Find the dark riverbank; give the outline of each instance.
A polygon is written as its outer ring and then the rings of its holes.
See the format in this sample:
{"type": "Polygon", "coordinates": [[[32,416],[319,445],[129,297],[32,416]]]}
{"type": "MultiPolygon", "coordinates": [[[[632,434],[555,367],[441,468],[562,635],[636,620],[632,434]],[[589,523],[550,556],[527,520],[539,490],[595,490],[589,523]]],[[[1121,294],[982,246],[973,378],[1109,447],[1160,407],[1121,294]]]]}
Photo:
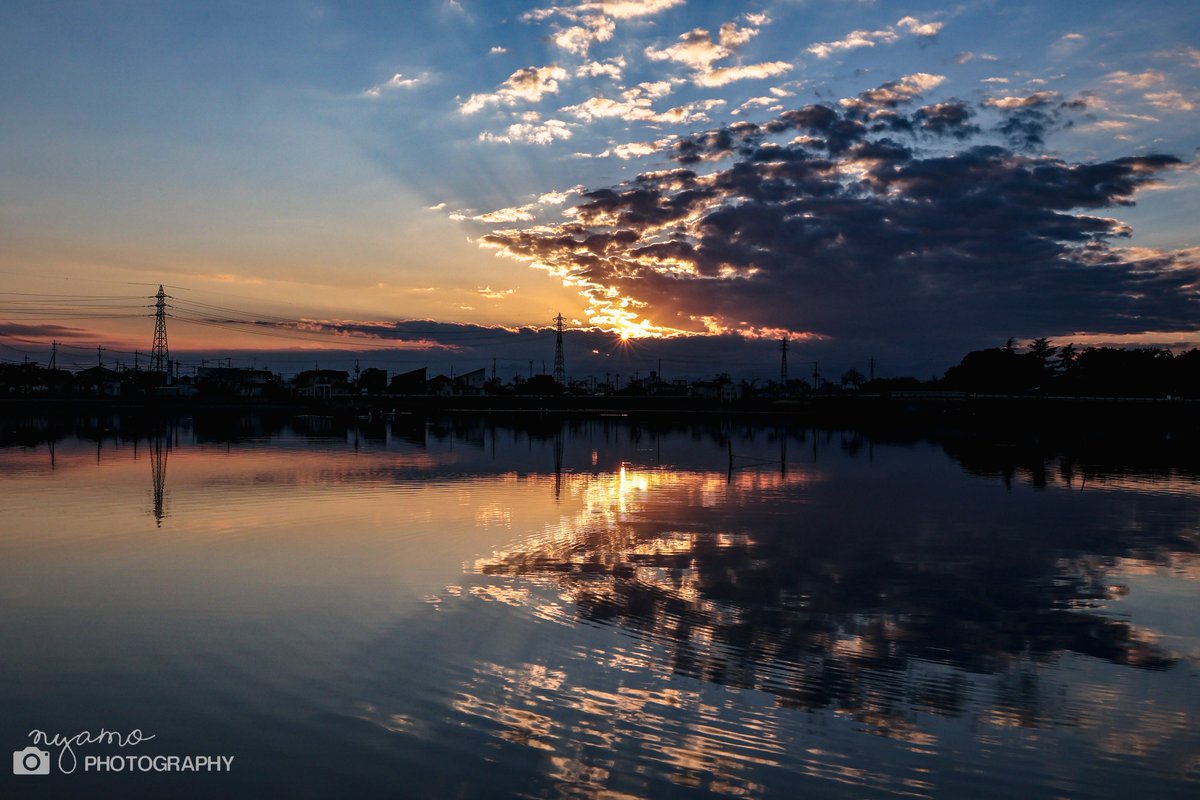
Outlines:
{"type": "Polygon", "coordinates": [[[639,396],[388,396],[335,398],[327,401],[293,400],[178,398],[7,398],[0,400],[0,424],[41,416],[60,417],[103,415],[150,419],[178,415],[261,415],[286,417],[308,415],[350,420],[382,420],[395,415],[483,414],[499,416],[537,414],[570,415],[625,415],[637,417],[710,416],[759,418],[788,423],[867,429],[1008,429],[1028,431],[1077,430],[1104,432],[1151,430],[1200,431],[1200,400],[1186,399],[1021,396],[933,392],[910,392],[887,394],[839,394],[769,399],[759,398],[728,402],[691,397],[639,396]]]}

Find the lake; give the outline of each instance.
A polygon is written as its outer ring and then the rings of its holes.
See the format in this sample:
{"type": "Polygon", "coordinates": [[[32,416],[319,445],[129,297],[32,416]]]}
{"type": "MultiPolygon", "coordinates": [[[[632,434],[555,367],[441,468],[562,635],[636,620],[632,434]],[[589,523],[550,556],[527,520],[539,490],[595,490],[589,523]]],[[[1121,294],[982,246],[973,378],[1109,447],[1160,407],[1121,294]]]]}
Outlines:
{"type": "Polygon", "coordinates": [[[4,775],[0,796],[40,797],[747,798],[1196,798],[1200,793],[1200,473],[1194,443],[1156,434],[1116,441],[970,435],[879,435],[727,420],[477,416],[347,423],[327,418],[200,417],[136,422],[114,416],[4,424],[0,442],[0,733],[14,752],[33,744],[29,731],[88,739],[41,746],[49,775],[4,775]],[[102,728],[127,739],[95,741],[102,728]]]}

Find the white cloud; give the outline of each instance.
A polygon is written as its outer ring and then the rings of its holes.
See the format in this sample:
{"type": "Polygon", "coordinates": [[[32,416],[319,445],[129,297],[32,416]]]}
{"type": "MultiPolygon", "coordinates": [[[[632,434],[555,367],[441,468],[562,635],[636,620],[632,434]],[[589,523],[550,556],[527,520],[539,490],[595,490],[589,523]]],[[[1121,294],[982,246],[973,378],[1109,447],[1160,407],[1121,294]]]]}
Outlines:
{"type": "Polygon", "coordinates": [[[381,96],[386,91],[413,87],[425,80],[427,76],[423,75],[417,77],[409,78],[404,77],[401,73],[396,73],[387,81],[373,86],[365,91],[364,95],[369,97],[376,98],[381,96]]]}
{"type": "Polygon", "coordinates": [[[783,106],[779,104],[780,98],[773,95],[766,95],[764,96],[754,97],[744,102],[731,112],[733,115],[740,115],[748,111],[759,108],[763,108],[773,111],[783,111],[783,106]]]}
{"type": "Polygon", "coordinates": [[[586,62],[577,68],[575,74],[579,77],[595,77],[606,76],[619,81],[622,77],[626,61],[623,57],[619,56],[601,61],[586,62]]]}
{"type": "Polygon", "coordinates": [[[608,41],[612,39],[615,31],[615,23],[609,18],[602,16],[597,16],[586,20],[584,24],[571,26],[558,31],[551,37],[556,46],[574,54],[586,56],[592,43],[608,41]]]}
{"type": "MultiPolygon", "coordinates": [[[[739,28],[735,22],[726,22],[720,26],[716,42],[707,29],[696,28],[679,36],[676,44],[660,49],[648,46],[643,52],[652,61],[672,61],[688,66],[694,71],[692,81],[696,86],[708,88],[723,86],[738,80],[763,78],[777,75],[792,69],[791,63],[779,61],[745,65],[715,66],[715,62],[731,57],[737,48],[743,45],[759,33],[759,27],[739,28]]],[[[771,22],[765,14],[746,15],[747,20],[763,24],[771,22]]]]}
{"type": "Polygon", "coordinates": [[[659,151],[660,148],[653,142],[631,142],[616,145],[602,152],[599,156],[604,157],[610,155],[625,160],[652,154],[659,151]]]}
{"type": "Polygon", "coordinates": [[[445,202],[441,202],[431,206],[425,206],[426,210],[435,211],[440,211],[445,209],[447,204],[445,202]]]}
{"type": "Polygon", "coordinates": [[[508,52],[507,48],[498,45],[492,47],[489,51],[489,55],[495,55],[504,54],[508,52]]]}
{"type": "Polygon", "coordinates": [[[515,71],[494,93],[474,94],[460,104],[461,113],[468,115],[479,111],[490,104],[498,104],[513,105],[520,101],[536,102],[546,95],[557,93],[559,88],[558,81],[567,79],[568,75],[565,70],[555,65],[539,67],[532,66],[515,71]]]}
{"type": "Polygon", "coordinates": [[[697,70],[706,70],[713,62],[732,55],[732,51],[726,47],[713,41],[709,32],[702,28],[696,28],[679,36],[677,44],[660,50],[650,47],[645,48],[645,55],[653,61],[664,61],[669,60],[685,64],[697,70]]]}
{"type": "Polygon", "coordinates": [[[486,223],[499,223],[532,221],[536,218],[534,212],[536,206],[530,205],[517,207],[504,208],[471,217],[469,218],[474,221],[486,223]]]}
{"type": "Polygon", "coordinates": [[[705,121],[709,118],[703,112],[724,104],[724,99],[707,99],[673,107],[664,111],[656,111],[652,106],[652,99],[661,96],[671,88],[669,82],[646,82],[622,92],[619,100],[602,96],[594,96],[580,103],[565,107],[559,110],[588,122],[598,119],[617,118],[632,121],[672,124],[705,121]]]}
{"type": "Polygon", "coordinates": [[[792,64],[785,62],[764,62],[755,64],[717,68],[698,74],[694,81],[698,86],[709,87],[719,87],[735,81],[747,79],[761,79],[785,73],[792,69],[792,64]]]}
{"type": "Polygon", "coordinates": [[[1166,109],[1182,111],[1193,111],[1198,107],[1194,101],[1184,96],[1181,92],[1174,90],[1146,93],[1144,96],[1147,102],[1154,106],[1166,109]]]}
{"type": "Polygon", "coordinates": [[[632,142],[612,145],[598,154],[582,153],[575,153],[574,156],[578,158],[604,158],[615,157],[624,160],[629,160],[663,151],[679,139],[675,134],[654,141],[632,142]]]}
{"type": "Polygon", "coordinates": [[[645,16],[650,16],[683,4],[686,0],[600,0],[599,2],[583,3],[580,8],[599,12],[610,17],[620,19],[628,19],[645,16]]]}
{"type": "Polygon", "coordinates": [[[657,98],[665,96],[671,93],[673,84],[669,81],[655,81],[653,82],[643,82],[637,85],[637,89],[646,96],[652,98],[657,98]]]}
{"type": "Polygon", "coordinates": [[[860,29],[856,29],[840,40],[827,42],[815,43],[806,48],[806,51],[821,59],[825,59],[838,52],[867,47],[874,47],[877,42],[886,43],[892,43],[900,37],[890,29],[871,31],[860,29]]]}
{"type": "Polygon", "coordinates": [[[573,135],[567,122],[555,119],[548,119],[544,123],[528,122],[511,124],[502,135],[486,131],[479,134],[479,140],[483,142],[506,143],[525,143],[539,145],[548,145],[557,139],[569,139],[573,135]]]}
{"type": "Polygon", "coordinates": [[[1139,73],[1132,73],[1125,71],[1117,71],[1110,73],[1106,76],[1106,82],[1125,90],[1136,89],[1147,89],[1162,85],[1166,82],[1166,77],[1163,73],[1152,70],[1147,70],[1139,73]]]}
{"type": "Polygon", "coordinates": [[[623,160],[628,160],[662,151],[671,146],[679,138],[673,134],[650,142],[632,142],[614,145],[602,152],[599,157],[614,156],[623,160]]]}
{"type": "Polygon", "coordinates": [[[863,29],[853,30],[842,39],[834,41],[814,43],[805,50],[821,59],[827,58],[836,53],[866,47],[873,47],[877,44],[892,44],[900,38],[900,32],[904,31],[921,38],[927,38],[936,35],[944,25],[939,22],[923,23],[913,16],[905,16],[898,20],[895,25],[879,30],[872,31],[863,29]]]}
{"type": "Polygon", "coordinates": [[[569,189],[561,191],[553,191],[542,194],[538,197],[536,202],[541,205],[560,205],[565,202],[568,198],[583,191],[585,187],[581,185],[577,185],[569,189]]]}
{"type": "Polygon", "coordinates": [[[1200,49],[1192,47],[1184,47],[1166,55],[1177,59],[1189,66],[1196,68],[1200,68],[1200,49]]]}
{"type": "Polygon", "coordinates": [[[745,44],[759,32],[757,28],[753,27],[739,28],[734,22],[727,22],[720,25],[718,40],[721,46],[732,49],[739,47],[745,44]]]}
{"type": "Polygon", "coordinates": [[[911,16],[906,16],[897,21],[897,27],[905,28],[911,33],[920,37],[931,37],[936,35],[942,28],[945,24],[940,22],[922,23],[916,18],[911,16]]]}
{"type": "Polygon", "coordinates": [[[514,294],[516,289],[512,288],[500,290],[494,290],[488,285],[483,287],[477,287],[475,291],[486,299],[498,300],[514,294]]]}
{"type": "Polygon", "coordinates": [[[1061,97],[1057,92],[1036,92],[1025,97],[1009,96],[987,99],[985,105],[1005,110],[1010,110],[1025,107],[1039,106],[1059,101],[1061,97]]]}
{"type": "Polygon", "coordinates": [[[1055,55],[1061,57],[1073,53],[1081,47],[1086,41],[1087,37],[1082,34],[1072,32],[1064,35],[1054,42],[1050,47],[1051,52],[1055,55]]]}
{"type": "Polygon", "coordinates": [[[981,80],[982,83],[989,84],[1005,84],[1009,83],[1009,79],[1004,77],[990,77],[981,80]]]}

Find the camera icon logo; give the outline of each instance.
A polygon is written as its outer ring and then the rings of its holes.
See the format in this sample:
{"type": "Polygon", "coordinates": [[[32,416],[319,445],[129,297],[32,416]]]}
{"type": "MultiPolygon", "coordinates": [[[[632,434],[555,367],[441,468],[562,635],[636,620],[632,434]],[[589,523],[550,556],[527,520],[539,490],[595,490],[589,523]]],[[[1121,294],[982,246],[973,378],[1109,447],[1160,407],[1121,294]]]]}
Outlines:
{"type": "Polygon", "coordinates": [[[13,775],[48,775],[50,768],[50,752],[40,750],[33,746],[29,746],[22,750],[13,752],[13,775]]]}

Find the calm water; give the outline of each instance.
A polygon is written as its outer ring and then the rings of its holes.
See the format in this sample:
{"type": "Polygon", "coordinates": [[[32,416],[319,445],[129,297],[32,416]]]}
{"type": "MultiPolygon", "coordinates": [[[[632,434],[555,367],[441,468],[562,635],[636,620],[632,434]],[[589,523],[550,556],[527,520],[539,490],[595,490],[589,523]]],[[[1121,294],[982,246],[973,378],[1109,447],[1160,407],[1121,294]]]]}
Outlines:
{"type": "Polygon", "coordinates": [[[1200,483],[1193,448],[1160,441],[1086,451],[972,440],[884,442],[854,434],[732,424],[658,425],[619,419],[503,425],[399,418],[394,424],[347,430],[325,419],[177,421],[160,433],[99,418],[87,429],[6,431],[0,452],[0,745],[20,751],[32,729],[61,733],[140,730],[155,739],[126,747],[83,743],[75,773],[17,777],[0,769],[0,796],[529,798],[796,797],[1194,798],[1200,795],[1200,483]],[[228,773],[84,772],[85,755],[234,756],[228,773]]]}

